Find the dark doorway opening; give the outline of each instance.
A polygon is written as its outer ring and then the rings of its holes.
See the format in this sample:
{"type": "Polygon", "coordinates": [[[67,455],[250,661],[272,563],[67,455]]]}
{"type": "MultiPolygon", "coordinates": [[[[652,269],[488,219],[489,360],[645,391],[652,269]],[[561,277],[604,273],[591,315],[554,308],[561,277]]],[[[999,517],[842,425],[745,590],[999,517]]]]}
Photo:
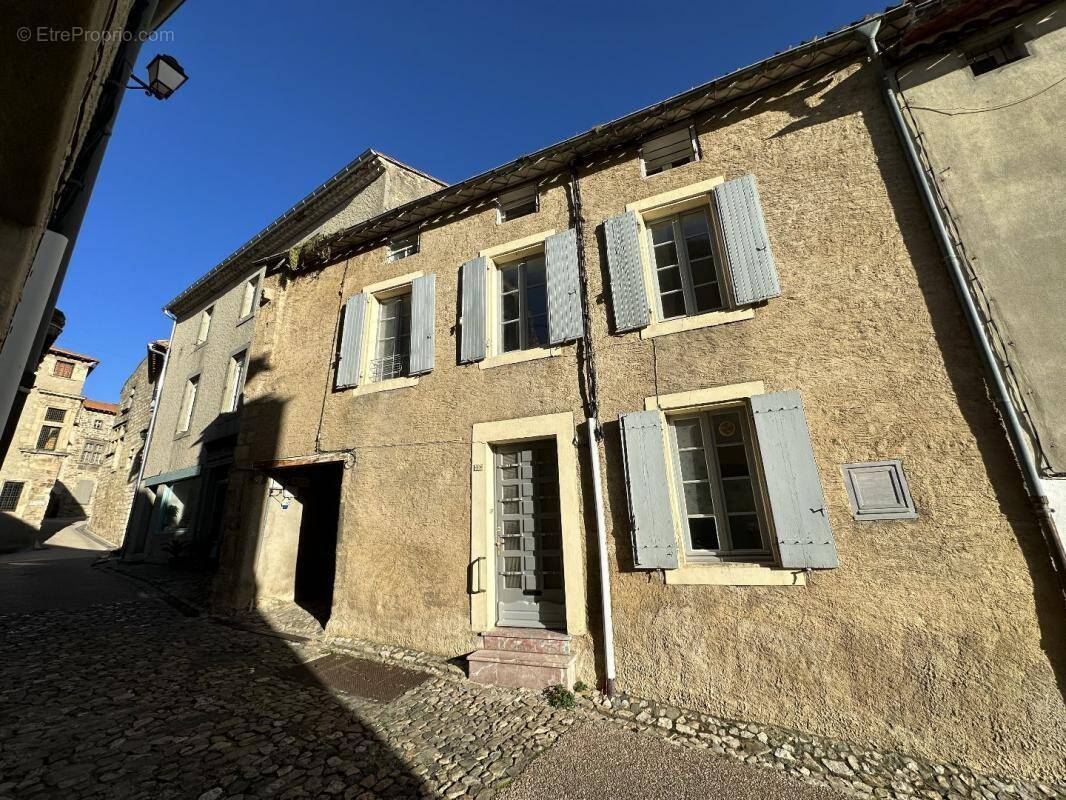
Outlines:
{"type": "Polygon", "coordinates": [[[325,626],[331,614],[336,570],[336,551],[342,477],[342,464],[337,462],[283,470],[285,475],[279,479],[288,491],[292,493],[302,507],[295,575],[294,601],[325,626]]]}

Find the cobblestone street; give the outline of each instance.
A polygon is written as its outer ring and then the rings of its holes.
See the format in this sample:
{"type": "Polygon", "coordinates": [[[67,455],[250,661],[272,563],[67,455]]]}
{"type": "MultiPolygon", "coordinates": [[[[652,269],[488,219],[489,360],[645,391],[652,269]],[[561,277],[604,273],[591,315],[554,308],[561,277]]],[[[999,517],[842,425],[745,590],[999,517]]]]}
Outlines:
{"type": "MultiPolygon", "coordinates": [[[[235,621],[213,617],[154,589],[159,570],[141,570],[156,580],[134,580],[106,566],[91,566],[101,553],[70,546],[0,558],[0,800],[47,798],[218,798],[601,797],[608,787],[619,797],[770,797],[827,800],[841,795],[687,747],[671,747],[661,737],[630,731],[597,715],[586,702],[571,710],[553,709],[540,694],[474,685],[446,665],[408,663],[400,670],[395,652],[388,668],[377,661],[346,660],[376,680],[344,692],[322,685],[328,667],[347,657],[332,655],[310,668],[301,665],[327,655],[321,644],[252,631],[254,616],[235,621]]],[[[193,587],[184,597],[194,600],[196,582],[173,581],[167,588],[193,587]]]]}

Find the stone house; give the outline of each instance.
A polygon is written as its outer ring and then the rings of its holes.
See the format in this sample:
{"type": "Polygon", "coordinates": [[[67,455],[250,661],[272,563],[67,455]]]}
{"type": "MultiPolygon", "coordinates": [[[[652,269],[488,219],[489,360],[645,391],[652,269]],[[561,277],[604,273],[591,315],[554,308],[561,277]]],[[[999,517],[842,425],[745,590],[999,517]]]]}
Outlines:
{"type": "Polygon", "coordinates": [[[147,345],[147,354],[123,385],[113,425],[104,455],[92,507],[90,526],[95,535],[117,546],[123,543],[143,462],[143,454],[151,420],[156,391],[168,344],[165,340],[156,340],[147,345]]]}
{"type": "Polygon", "coordinates": [[[52,346],[46,353],[37,371],[33,386],[27,395],[11,445],[0,469],[0,508],[5,546],[28,546],[33,544],[46,517],[87,517],[90,508],[101,459],[109,437],[115,411],[113,405],[83,398],[84,380],[99,362],[95,358],[52,346]]]}
{"type": "Polygon", "coordinates": [[[141,488],[130,522],[125,545],[126,558],[161,560],[177,550],[209,563],[217,559],[222,514],[242,408],[244,379],[260,367],[249,354],[258,314],[273,302],[273,294],[263,290],[264,256],[291,249],[293,257],[325,235],[368,218],[442,186],[441,182],[373,151],[366,151],[241,247],[166,306],[174,321],[152,429],[148,436],[141,488]]]}
{"type": "MultiPolygon", "coordinates": [[[[528,685],[582,680],[699,712],[764,723],[1010,777],[1062,780],[1065,745],[1063,597],[968,330],[857,24],[341,230],[307,258],[285,259],[282,247],[260,259],[265,304],[258,311],[226,503],[215,599],[230,607],[301,607],[325,623],[325,633],[467,658],[475,680],[528,685]]],[[[881,46],[896,49],[917,12],[905,5],[879,15],[881,46]]]]}

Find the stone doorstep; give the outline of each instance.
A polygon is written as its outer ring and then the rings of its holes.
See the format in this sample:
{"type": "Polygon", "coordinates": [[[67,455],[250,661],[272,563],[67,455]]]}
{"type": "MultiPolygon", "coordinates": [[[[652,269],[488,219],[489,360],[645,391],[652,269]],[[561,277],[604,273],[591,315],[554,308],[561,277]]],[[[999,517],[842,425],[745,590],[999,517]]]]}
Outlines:
{"type": "Polygon", "coordinates": [[[566,655],[570,655],[570,644],[572,637],[564,633],[540,629],[516,628],[497,628],[482,634],[483,646],[485,650],[566,655]]]}
{"type": "Polygon", "coordinates": [[[474,652],[467,657],[470,680],[480,683],[539,690],[558,684],[572,688],[574,680],[574,667],[576,656],[568,654],[513,652],[486,649],[474,652]]]}

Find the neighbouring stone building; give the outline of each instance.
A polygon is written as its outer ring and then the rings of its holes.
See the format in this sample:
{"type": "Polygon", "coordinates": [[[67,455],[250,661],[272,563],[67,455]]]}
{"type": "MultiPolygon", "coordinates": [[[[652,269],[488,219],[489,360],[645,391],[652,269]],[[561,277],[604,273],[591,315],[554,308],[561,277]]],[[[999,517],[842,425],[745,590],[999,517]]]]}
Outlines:
{"type": "Polygon", "coordinates": [[[95,535],[117,546],[123,543],[143,460],[143,454],[151,422],[152,410],[168,344],[165,339],[148,343],[146,355],[122,387],[113,426],[104,456],[92,508],[90,527],[95,535]]]}
{"type": "Polygon", "coordinates": [[[89,513],[116,410],[114,405],[84,398],[83,387],[86,378],[99,362],[95,358],[52,346],[46,353],[37,371],[33,387],[27,395],[11,446],[0,470],[0,522],[3,547],[23,547],[35,544],[45,517],[86,518],[89,513]]]}
{"type": "MultiPolygon", "coordinates": [[[[209,519],[221,529],[215,600],[223,607],[302,608],[324,623],[325,633],[466,659],[475,680],[528,685],[584,681],[702,714],[767,724],[921,760],[923,765],[956,764],[1009,779],[1066,781],[1066,640],[1062,587],[990,392],[986,374],[887,102],[881,57],[868,57],[863,31],[879,21],[878,47],[896,68],[948,35],[965,36],[988,25],[988,8],[1029,9],[1034,4],[933,2],[898,7],[475,177],[334,229],[303,251],[262,243],[252,265],[214,271],[169,304],[179,317],[172,357],[195,346],[196,314],[210,302],[203,282],[244,281],[255,265],[263,301],[248,339],[241,419],[231,429],[224,510],[209,519]],[[937,20],[935,43],[920,34],[937,20]]],[[[154,436],[168,438],[146,473],[174,482],[202,461],[173,448],[195,407],[176,401],[199,367],[168,368],[154,436]]],[[[192,427],[197,445],[219,414],[214,401],[192,427]]],[[[907,794],[880,782],[878,797],[907,794]]],[[[925,796],[944,795],[930,776],[925,796]]]]}
{"type": "Polygon", "coordinates": [[[273,294],[263,291],[264,258],[283,251],[295,259],[303,248],[313,249],[320,237],[377,215],[383,211],[440,188],[442,183],[377,152],[366,151],[190,287],[166,307],[175,319],[152,432],[149,437],[140,494],[131,517],[125,545],[125,557],[160,560],[179,553],[198,561],[212,562],[217,559],[222,516],[242,408],[242,393],[246,375],[254,375],[261,365],[248,355],[259,312],[273,302],[273,294]]]}

